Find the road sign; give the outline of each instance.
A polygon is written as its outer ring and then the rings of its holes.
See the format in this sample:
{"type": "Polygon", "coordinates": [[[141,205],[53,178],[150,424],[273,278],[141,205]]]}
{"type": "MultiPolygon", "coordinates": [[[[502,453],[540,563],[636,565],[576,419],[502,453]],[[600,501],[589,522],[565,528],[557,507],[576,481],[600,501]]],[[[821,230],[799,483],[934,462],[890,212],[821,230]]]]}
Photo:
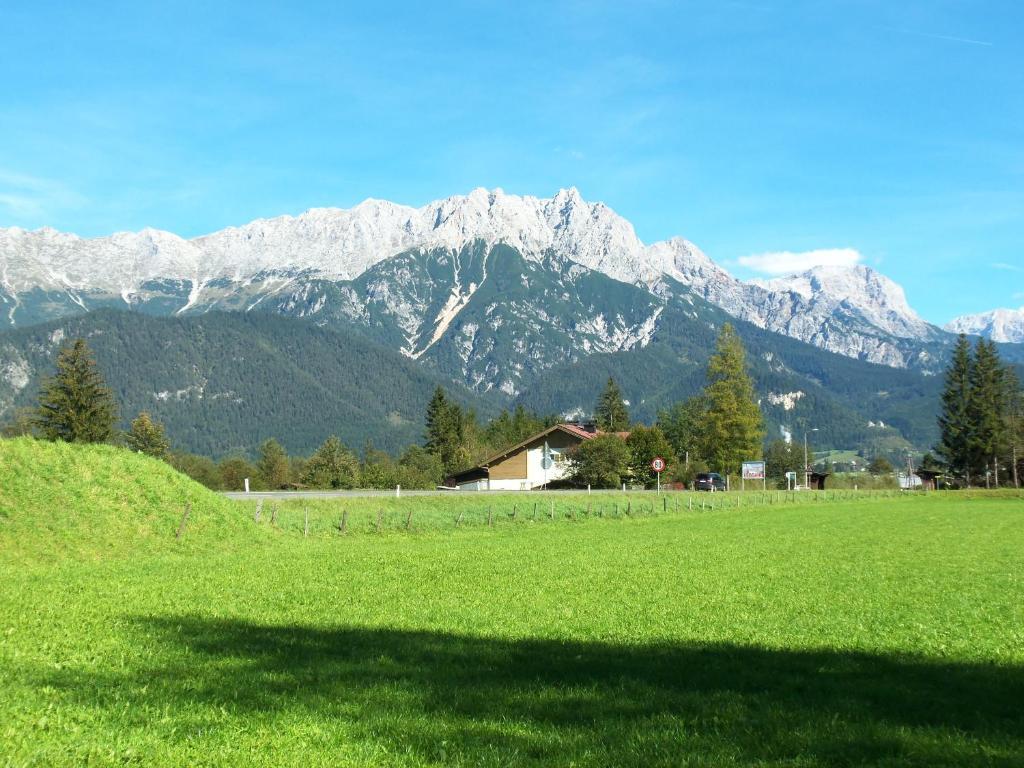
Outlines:
{"type": "Polygon", "coordinates": [[[765,479],[765,462],[762,461],[742,462],[742,480],[748,480],[765,479]]]}
{"type": "Polygon", "coordinates": [[[651,467],[654,472],[659,473],[665,470],[666,466],[666,463],[663,458],[659,457],[655,457],[651,462],[651,467]]]}

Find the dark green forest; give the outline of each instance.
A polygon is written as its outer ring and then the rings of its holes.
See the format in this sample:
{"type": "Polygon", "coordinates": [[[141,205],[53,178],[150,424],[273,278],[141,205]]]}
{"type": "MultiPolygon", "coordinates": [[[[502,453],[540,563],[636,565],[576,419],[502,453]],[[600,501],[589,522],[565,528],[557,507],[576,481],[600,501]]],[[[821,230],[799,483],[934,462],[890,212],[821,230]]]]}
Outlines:
{"type": "Polygon", "coordinates": [[[30,370],[29,384],[16,393],[0,392],[0,405],[9,397],[8,418],[16,407],[34,406],[43,377],[52,373],[60,341],[78,337],[86,338],[120,407],[122,429],[143,409],[165,425],[172,446],[215,457],[238,453],[254,454],[256,447],[269,436],[278,439],[289,452],[308,453],[333,434],[349,445],[361,448],[368,444],[393,453],[422,440],[424,410],[435,387],[442,382],[457,402],[487,417],[498,410],[493,400],[472,393],[437,376],[408,359],[355,334],[325,330],[309,323],[260,313],[218,313],[178,318],[160,318],[138,313],[104,310],[76,318],[0,333],[0,356],[10,365],[22,360],[30,370]]]}

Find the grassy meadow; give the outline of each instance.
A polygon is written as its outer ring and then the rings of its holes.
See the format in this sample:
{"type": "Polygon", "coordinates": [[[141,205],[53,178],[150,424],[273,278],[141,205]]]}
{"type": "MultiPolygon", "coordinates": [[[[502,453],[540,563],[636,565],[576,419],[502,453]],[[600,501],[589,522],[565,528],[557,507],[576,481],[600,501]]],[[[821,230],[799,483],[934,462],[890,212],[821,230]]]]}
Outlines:
{"type": "Polygon", "coordinates": [[[264,505],[257,523],[254,502],[227,502],[145,458],[109,448],[70,448],[19,440],[0,443],[0,765],[383,765],[1020,766],[1024,759],[1024,501],[1016,493],[765,495],[670,496],[667,504],[651,494],[530,495],[361,499],[264,505]],[[175,538],[187,499],[192,509],[181,540],[175,538]]]}

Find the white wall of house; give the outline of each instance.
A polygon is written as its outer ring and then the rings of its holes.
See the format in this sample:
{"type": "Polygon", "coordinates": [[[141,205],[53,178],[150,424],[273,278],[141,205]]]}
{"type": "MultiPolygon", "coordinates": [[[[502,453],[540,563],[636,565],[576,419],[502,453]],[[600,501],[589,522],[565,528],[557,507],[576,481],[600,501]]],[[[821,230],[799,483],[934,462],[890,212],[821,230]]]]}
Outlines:
{"type": "Polygon", "coordinates": [[[546,482],[552,482],[563,478],[568,472],[568,465],[564,458],[563,449],[553,446],[549,446],[555,463],[545,472],[542,462],[543,454],[543,444],[538,446],[529,448],[527,454],[527,479],[530,488],[540,487],[546,482]]]}
{"type": "Polygon", "coordinates": [[[481,479],[458,484],[460,490],[476,491],[480,490],[511,491],[530,490],[564,478],[568,474],[569,465],[565,458],[565,451],[578,441],[561,433],[553,433],[548,443],[554,462],[546,471],[543,466],[543,443],[526,448],[527,458],[527,476],[523,478],[516,478],[497,480],[481,479]]]}

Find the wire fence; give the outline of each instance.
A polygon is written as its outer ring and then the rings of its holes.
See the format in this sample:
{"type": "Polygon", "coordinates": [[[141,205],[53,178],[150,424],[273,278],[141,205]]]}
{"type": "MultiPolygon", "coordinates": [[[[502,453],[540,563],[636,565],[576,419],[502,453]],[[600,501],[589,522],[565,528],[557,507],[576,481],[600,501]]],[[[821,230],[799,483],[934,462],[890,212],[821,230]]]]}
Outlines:
{"type": "Polygon", "coordinates": [[[917,504],[932,499],[1023,498],[1017,490],[918,491],[837,489],[820,491],[738,491],[713,493],[686,491],[579,492],[561,493],[448,494],[441,496],[383,497],[319,499],[286,499],[262,498],[237,502],[257,524],[268,525],[283,533],[306,537],[340,536],[372,534],[453,532],[458,530],[586,522],[600,520],[637,520],[669,515],[681,516],[744,510],[776,510],[801,507],[832,508],[861,503],[917,504]]]}

